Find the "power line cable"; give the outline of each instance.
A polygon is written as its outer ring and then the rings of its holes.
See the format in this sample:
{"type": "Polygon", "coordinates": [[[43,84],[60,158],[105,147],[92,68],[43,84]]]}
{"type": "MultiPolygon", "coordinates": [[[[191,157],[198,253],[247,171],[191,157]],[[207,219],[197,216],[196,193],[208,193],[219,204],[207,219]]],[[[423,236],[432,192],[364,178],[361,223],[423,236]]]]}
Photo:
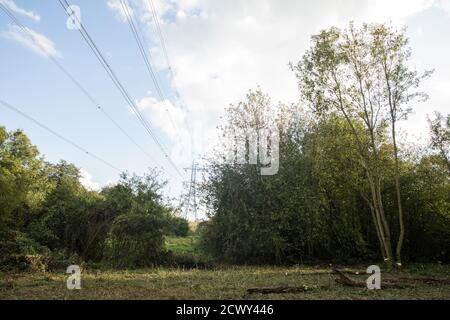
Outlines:
{"type": "Polygon", "coordinates": [[[113,169],[119,172],[124,172],[115,166],[93,153],[89,151],[67,138],[55,131],[51,129],[37,120],[15,107],[8,103],[0,99],[0,104],[9,109],[15,112],[25,118],[34,123],[43,129],[49,132],[60,139],[71,145],[85,154],[91,157],[113,169]]]}
{"type": "Polygon", "coordinates": [[[64,68],[62,64],[49,53],[35,38],[28,28],[24,26],[4,4],[0,3],[0,7],[13,22],[16,25],[21,29],[23,33],[28,35],[35,45],[38,46],[41,51],[46,54],[46,55],[74,84],[88,99],[91,103],[111,121],[114,125],[118,129],[142,152],[153,162],[157,165],[157,163],[154,158],[139,145],[125,130],[120,124],[111,117],[92,96],[82,84],[77,80],[72,75],[68,70],[64,68]]]}
{"type": "MultiPolygon", "coordinates": [[[[169,163],[175,170],[182,179],[184,177],[173,161],[165,150],[163,146],[151,129],[149,122],[145,119],[126,89],[124,87],[110,66],[97,46],[77,16],[75,17],[79,26],[78,30],[82,36],[85,41],[91,49],[94,54],[113,82],[125,100],[130,106],[144,128],[162,152],[169,163]]],[[[65,12],[72,18],[69,11],[70,4],[65,0],[58,0],[65,12]]]]}
{"type": "Polygon", "coordinates": [[[143,37],[142,33],[139,27],[139,24],[134,22],[133,16],[130,10],[129,4],[127,0],[120,0],[121,5],[125,14],[127,21],[134,38],[136,42],[141,55],[145,63],[148,72],[153,82],[154,86],[161,101],[164,106],[174,131],[175,131],[180,144],[184,151],[184,149],[181,138],[179,134],[176,126],[168,109],[167,104],[168,98],[167,100],[162,89],[159,83],[157,75],[154,70],[151,61],[151,54],[147,52],[145,42],[145,37],[143,37]]]}
{"type": "MultiPolygon", "coordinates": [[[[169,72],[171,73],[172,79],[172,80],[176,79],[172,68],[171,65],[168,53],[166,48],[165,41],[163,34],[161,30],[160,23],[157,11],[152,0],[147,0],[147,3],[151,11],[155,25],[156,30],[161,43],[161,48],[162,48],[165,59],[168,66],[169,72]]],[[[179,95],[177,88],[175,88],[177,95],[179,95]]]]}
{"type": "MultiPolygon", "coordinates": [[[[126,101],[130,106],[147,132],[151,137],[160,149],[165,156],[168,161],[182,179],[183,177],[181,173],[165,150],[164,147],[154,134],[149,123],[141,113],[135,104],[133,100],[116,75],[93,40],[77,16],[75,16],[80,27],[78,30],[87,44],[88,44],[91,49],[96,57],[126,101]]],[[[64,1],[59,0],[59,2],[70,18],[70,14],[68,8],[70,7],[69,3],[65,0],[64,1]]]]}
{"type": "MultiPolygon", "coordinates": [[[[88,44],[94,54],[113,82],[119,90],[123,96],[126,101],[130,106],[133,110],[143,126],[150,135],[157,145],[162,147],[162,145],[157,139],[154,135],[148,123],[139,111],[134,102],[119,80],[99,49],[77,17],[75,16],[79,23],[80,27],[78,30],[87,44],[88,44]]],[[[59,2],[68,15],[69,11],[68,9],[70,6],[66,0],[64,5],[61,0],[59,2]]],[[[164,149],[162,153],[165,153],[164,149]]]]}
{"type": "MultiPolygon", "coordinates": [[[[147,3],[150,10],[151,11],[157,34],[160,40],[161,46],[171,78],[173,87],[178,101],[180,105],[187,115],[188,109],[186,104],[179,91],[172,65],[169,58],[168,52],[166,46],[166,42],[163,34],[161,28],[157,10],[152,0],[147,0],[147,3]]],[[[191,138],[192,149],[192,153],[194,153],[193,146],[194,148],[193,142],[193,138],[191,132],[191,127],[185,117],[184,119],[186,127],[187,128],[191,138]]]]}

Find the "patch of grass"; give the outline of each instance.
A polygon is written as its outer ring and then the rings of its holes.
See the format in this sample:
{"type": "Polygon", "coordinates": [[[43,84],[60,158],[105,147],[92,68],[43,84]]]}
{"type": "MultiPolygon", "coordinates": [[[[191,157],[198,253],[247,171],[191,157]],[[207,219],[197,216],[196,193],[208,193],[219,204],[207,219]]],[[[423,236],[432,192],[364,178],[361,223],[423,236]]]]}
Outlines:
{"type": "Polygon", "coordinates": [[[184,237],[177,237],[169,236],[165,237],[165,245],[166,249],[172,252],[176,255],[203,255],[203,253],[199,246],[199,236],[195,235],[184,237]]]}
{"type": "Polygon", "coordinates": [[[204,252],[201,248],[199,244],[199,235],[192,235],[185,237],[173,237],[167,236],[165,239],[165,247],[169,252],[169,254],[165,266],[168,266],[178,268],[211,268],[214,264],[212,258],[204,252]]]}
{"type": "MultiPolygon", "coordinates": [[[[67,274],[62,273],[42,273],[2,274],[8,278],[7,283],[1,286],[0,299],[446,299],[450,299],[450,286],[442,284],[413,283],[404,288],[396,289],[368,290],[364,288],[345,287],[335,282],[335,276],[327,273],[329,269],[325,267],[263,267],[233,266],[210,270],[191,269],[187,270],[162,268],[112,271],[108,270],[85,270],[82,275],[82,290],[67,290],[66,285],[67,274]],[[306,292],[291,294],[248,295],[246,289],[253,287],[288,286],[304,286],[309,288],[306,292]]],[[[450,266],[419,265],[408,268],[401,276],[411,277],[424,276],[441,278],[450,276],[450,266]]],[[[364,280],[368,275],[349,275],[357,280],[364,280]]],[[[381,279],[396,278],[396,274],[383,274],[381,279]]],[[[365,266],[357,268],[345,268],[349,270],[364,270],[365,266]]]]}

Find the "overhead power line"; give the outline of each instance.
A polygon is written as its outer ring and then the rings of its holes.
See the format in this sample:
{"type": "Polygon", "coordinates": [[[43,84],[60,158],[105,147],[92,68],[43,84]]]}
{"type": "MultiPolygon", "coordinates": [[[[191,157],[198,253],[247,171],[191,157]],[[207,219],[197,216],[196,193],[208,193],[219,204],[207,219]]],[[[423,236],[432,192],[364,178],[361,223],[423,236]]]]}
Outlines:
{"type": "MultiPolygon", "coordinates": [[[[80,27],[78,30],[94,54],[113,82],[116,87],[119,91],[127,103],[132,109],[135,114],[138,118],[141,124],[164,155],[168,162],[175,170],[180,177],[183,178],[182,174],[166,151],[161,143],[153,132],[149,123],[142,114],[141,112],[128,92],[118,78],[89,34],[79,19],[75,16],[80,27]]],[[[69,12],[70,4],[65,0],[58,0],[65,12],[72,18],[69,12]]]]}
{"type": "Polygon", "coordinates": [[[68,70],[64,68],[62,64],[50,54],[46,48],[39,43],[29,29],[22,24],[7,7],[0,3],[0,7],[12,21],[16,25],[20,28],[25,35],[28,35],[35,45],[38,46],[41,51],[59,68],[61,72],[65,74],[72,82],[103,115],[107,117],[109,121],[111,121],[115,127],[123,133],[131,142],[153,162],[157,165],[157,163],[153,157],[147,152],[127,133],[125,129],[120,126],[120,124],[111,117],[92,96],[88,91],[68,70]]]}
{"type": "MultiPolygon", "coordinates": [[[[152,14],[153,19],[155,26],[156,31],[161,44],[161,46],[166,62],[170,75],[172,81],[172,85],[175,92],[176,97],[180,105],[187,115],[188,109],[186,104],[184,100],[179,91],[172,65],[169,58],[168,52],[166,46],[166,42],[163,34],[161,28],[158,13],[153,1],[151,0],[147,0],[147,4],[152,14]]],[[[191,127],[185,116],[184,121],[190,135],[191,140],[192,148],[194,147],[193,142],[193,138],[191,132],[191,127]]]]}
{"type": "Polygon", "coordinates": [[[113,169],[119,172],[124,172],[115,166],[100,157],[89,151],[67,138],[38,121],[17,108],[6,102],[0,99],[0,104],[9,109],[15,112],[25,118],[34,123],[43,129],[49,132],[60,139],[74,147],[85,154],[91,157],[113,169]]]}
{"type": "MultiPolygon", "coordinates": [[[[152,14],[153,20],[155,24],[155,28],[157,32],[157,34],[160,40],[161,46],[169,71],[171,74],[172,81],[174,81],[175,77],[170,61],[166,46],[165,41],[163,34],[161,30],[160,23],[157,10],[152,0],[147,0],[147,3],[152,14]]],[[[175,85],[175,90],[178,97],[181,97],[176,86],[175,85]]]]}
{"type": "Polygon", "coordinates": [[[181,138],[178,131],[177,127],[167,107],[167,102],[168,100],[164,94],[164,92],[161,88],[157,75],[154,70],[151,61],[151,54],[147,53],[145,39],[139,27],[139,24],[134,22],[133,16],[130,10],[129,2],[126,0],[120,0],[121,4],[131,31],[136,42],[141,55],[145,63],[148,72],[151,78],[155,88],[158,96],[160,100],[164,106],[170,121],[173,129],[176,133],[177,137],[182,148],[184,149],[181,138]]]}

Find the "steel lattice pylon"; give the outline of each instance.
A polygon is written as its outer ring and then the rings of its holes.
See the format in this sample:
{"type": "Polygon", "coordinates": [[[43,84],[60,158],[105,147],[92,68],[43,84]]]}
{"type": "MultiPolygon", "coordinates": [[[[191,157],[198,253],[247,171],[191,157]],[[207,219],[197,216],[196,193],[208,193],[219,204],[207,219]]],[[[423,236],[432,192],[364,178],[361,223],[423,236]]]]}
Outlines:
{"type": "Polygon", "coordinates": [[[197,192],[196,188],[197,172],[200,171],[206,171],[206,169],[198,166],[198,165],[194,160],[191,167],[184,168],[185,171],[191,171],[191,175],[189,185],[189,190],[184,202],[182,203],[185,205],[184,216],[188,220],[189,215],[193,213],[195,220],[198,220],[198,215],[197,211],[198,207],[197,200],[197,192]]]}

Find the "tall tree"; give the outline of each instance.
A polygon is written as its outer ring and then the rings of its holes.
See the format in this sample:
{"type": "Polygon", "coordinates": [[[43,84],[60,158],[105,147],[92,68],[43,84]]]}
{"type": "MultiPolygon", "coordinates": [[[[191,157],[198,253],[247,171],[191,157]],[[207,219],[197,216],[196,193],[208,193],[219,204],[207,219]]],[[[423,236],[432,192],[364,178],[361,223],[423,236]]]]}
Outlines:
{"type": "Polygon", "coordinates": [[[39,157],[39,153],[37,149],[30,141],[26,135],[20,130],[12,132],[7,132],[4,128],[0,127],[0,229],[8,225],[16,227],[19,227],[27,223],[27,216],[25,213],[29,207],[35,208],[42,203],[46,193],[45,182],[45,178],[42,173],[43,162],[39,157]]]}
{"type": "Polygon", "coordinates": [[[420,75],[406,67],[410,52],[406,47],[407,42],[402,32],[398,32],[387,26],[376,24],[365,24],[359,29],[351,23],[349,28],[344,30],[332,28],[312,37],[312,46],[294,69],[297,73],[303,98],[311,105],[316,113],[320,115],[338,113],[344,117],[355,138],[355,147],[359,154],[360,163],[364,169],[370,190],[370,207],[373,213],[373,220],[382,248],[382,255],[389,268],[394,266],[390,226],[386,216],[383,202],[382,189],[383,176],[381,168],[382,164],[380,153],[387,126],[391,124],[392,137],[395,143],[394,152],[396,160],[396,187],[399,212],[400,230],[395,259],[401,265],[401,250],[404,234],[404,229],[398,173],[398,148],[396,138],[396,122],[407,115],[409,103],[416,98],[425,97],[421,92],[412,92],[429,73],[420,75]],[[357,130],[357,124],[364,125],[363,132],[357,130]]]}
{"type": "Polygon", "coordinates": [[[433,71],[427,71],[421,74],[411,68],[408,63],[411,56],[411,52],[404,30],[398,31],[392,27],[387,25],[374,25],[370,31],[372,39],[371,43],[373,56],[382,76],[381,89],[384,94],[380,96],[380,103],[384,106],[388,106],[388,116],[391,127],[391,136],[392,140],[395,165],[395,173],[394,173],[399,223],[399,235],[396,248],[396,267],[401,268],[401,252],[405,235],[404,216],[402,202],[400,182],[397,135],[397,122],[406,118],[411,111],[410,104],[416,101],[423,101],[428,98],[426,94],[417,90],[422,81],[430,76],[433,71]]]}

